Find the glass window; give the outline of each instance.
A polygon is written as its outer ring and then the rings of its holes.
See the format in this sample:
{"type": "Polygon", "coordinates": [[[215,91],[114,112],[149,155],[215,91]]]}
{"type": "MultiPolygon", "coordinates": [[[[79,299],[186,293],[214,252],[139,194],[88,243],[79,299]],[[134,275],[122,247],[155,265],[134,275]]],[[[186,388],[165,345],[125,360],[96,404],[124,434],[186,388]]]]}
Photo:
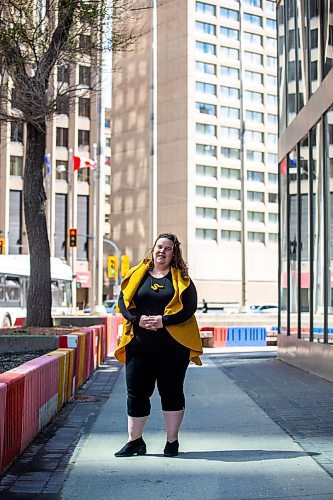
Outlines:
{"type": "Polygon", "coordinates": [[[253,45],[260,46],[262,46],[263,42],[263,37],[260,35],[253,33],[248,32],[244,32],[244,41],[253,45]]]}
{"type": "Polygon", "coordinates": [[[214,5],[207,3],[199,1],[196,1],[196,11],[199,12],[210,15],[215,16],[216,16],[216,8],[214,5]]]}
{"type": "Polygon", "coordinates": [[[105,128],[110,129],[111,127],[111,120],[109,118],[105,118],[105,128]]]}
{"type": "Polygon", "coordinates": [[[256,171],[248,170],[247,173],[247,180],[255,182],[258,182],[263,183],[264,181],[264,174],[265,173],[256,171]]]}
{"type": "Polygon", "coordinates": [[[263,56],[260,54],[248,51],[245,51],[245,58],[246,64],[255,65],[262,65],[263,63],[263,56]]]}
{"type": "Polygon", "coordinates": [[[274,30],[276,30],[276,23],[275,19],[266,18],[266,28],[274,30]]]}
{"type": "Polygon", "coordinates": [[[215,178],[217,177],[217,168],[213,166],[201,165],[196,165],[196,173],[199,177],[200,176],[215,178]]]}
{"type": "Polygon", "coordinates": [[[265,223],[264,222],[265,216],[264,212],[250,211],[248,211],[247,214],[248,221],[253,222],[265,223]]]}
{"type": "Polygon", "coordinates": [[[69,67],[67,66],[59,66],[57,70],[57,78],[58,82],[65,83],[69,83],[69,67]]]}
{"type": "Polygon", "coordinates": [[[216,105],[211,104],[207,103],[200,102],[196,102],[196,110],[203,114],[214,115],[215,117],[216,113],[216,105]]]}
{"type": "Polygon", "coordinates": [[[265,6],[266,10],[273,12],[275,12],[276,8],[276,5],[275,1],[267,0],[265,2],[265,6]]]}
{"type": "Polygon", "coordinates": [[[277,58],[272,56],[266,56],[266,63],[267,67],[274,68],[278,67],[277,66],[277,58]]]}
{"type": "Polygon", "coordinates": [[[59,147],[63,147],[68,148],[68,128],[57,127],[56,130],[56,146],[59,147]]]}
{"type": "Polygon", "coordinates": [[[196,124],[196,129],[197,133],[214,136],[216,136],[216,126],[211,124],[197,123],[196,124]]]}
{"type": "Polygon", "coordinates": [[[246,90],[244,94],[245,99],[250,100],[257,103],[263,103],[263,93],[259,92],[246,90]]]}
{"type": "Polygon", "coordinates": [[[250,130],[246,130],[245,133],[245,139],[247,143],[263,143],[264,141],[264,133],[250,130]]]}
{"type": "Polygon", "coordinates": [[[196,85],[196,91],[201,93],[205,93],[211,95],[215,95],[216,97],[216,85],[205,82],[198,82],[197,80],[196,85]]]}
{"type": "Polygon", "coordinates": [[[256,111],[247,110],[246,113],[246,119],[250,121],[259,123],[263,123],[264,119],[264,114],[260,112],[256,111]]]}
{"type": "Polygon", "coordinates": [[[276,38],[270,37],[266,37],[266,48],[269,49],[276,51],[277,47],[277,42],[276,38]]]}
{"type": "Polygon", "coordinates": [[[264,153],[260,151],[256,151],[247,149],[246,152],[246,157],[248,161],[253,161],[261,163],[263,163],[264,159],[264,153]]]}
{"type": "Polygon", "coordinates": [[[278,180],[278,174],[273,173],[269,173],[268,176],[268,182],[272,184],[277,184],[278,180]]]}
{"type": "Polygon", "coordinates": [[[248,240],[249,242],[264,243],[265,241],[265,233],[261,232],[258,232],[248,231],[248,240]]]}
{"type": "Polygon", "coordinates": [[[213,187],[207,186],[196,186],[196,194],[198,197],[202,197],[207,198],[216,199],[217,195],[217,189],[213,187]]]}
{"type": "Polygon", "coordinates": [[[227,209],[221,209],[221,217],[223,220],[227,220],[240,221],[241,219],[241,213],[239,210],[227,209]]]}
{"type": "Polygon", "coordinates": [[[240,242],[241,238],[241,233],[240,231],[230,230],[222,230],[221,232],[221,236],[222,240],[231,241],[235,241],[240,242]]]}
{"type": "Polygon", "coordinates": [[[220,15],[229,19],[237,21],[239,20],[239,12],[235,10],[222,7],[220,9],[220,15]]]}
{"type": "Polygon", "coordinates": [[[56,160],[56,179],[59,180],[67,181],[68,179],[68,161],[56,160]]]}
{"type": "Polygon", "coordinates": [[[256,7],[262,8],[260,7],[262,7],[261,2],[261,0],[245,0],[245,2],[244,3],[251,6],[256,7]]]}
{"type": "Polygon", "coordinates": [[[23,123],[19,122],[12,122],[10,123],[11,131],[10,140],[13,142],[18,142],[23,144],[23,134],[24,128],[23,123]]]}
{"type": "Polygon", "coordinates": [[[217,231],[212,229],[198,228],[196,230],[196,237],[197,239],[206,240],[211,240],[216,241],[217,239],[217,231]]]}
{"type": "Polygon", "coordinates": [[[221,46],[221,56],[224,58],[236,60],[239,60],[239,50],[234,48],[223,46],[221,46]]]}
{"type": "Polygon", "coordinates": [[[235,40],[239,40],[239,31],[236,29],[225,27],[220,27],[220,34],[224,37],[228,38],[230,41],[230,39],[235,40]]]}
{"type": "Polygon", "coordinates": [[[215,157],[217,156],[217,147],[212,145],[200,144],[196,144],[196,153],[200,155],[215,157]]]}
{"type": "Polygon", "coordinates": [[[225,147],[221,147],[221,156],[224,158],[235,159],[239,159],[240,157],[240,150],[236,148],[225,147]]]}
{"type": "Polygon", "coordinates": [[[225,86],[221,86],[220,88],[221,94],[223,97],[227,97],[238,100],[240,97],[240,90],[237,88],[225,86]]]}
{"type": "Polygon", "coordinates": [[[277,115],[269,113],[268,113],[267,117],[268,121],[268,123],[272,124],[277,125],[278,121],[278,119],[277,115]]]}
{"type": "Polygon", "coordinates": [[[267,85],[272,87],[277,88],[277,77],[272,75],[267,75],[266,78],[266,83],[267,85]]]}
{"type": "Polygon", "coordinates": [[[89,230],[89,196],[77,195],[77,220],[78,236],[77,259],[87,261],[89,256],[88,252],[89,250],[88,240],[89,230]]]}
{"type": "Polygon", "coordinates": [[[262,26],[263,17],[255,15],[244,12],[244,21],[252,24],[258,26],[262,26]]]}
{"type": "Polygon", "coordinates": [[[199,21],[196,21],[196,29],[199,33],[200,32],[211,35],[216,35],[216,26],[213,24],[203,22],[199,21]]]}
{"type": "Polygon", "coordinates": [[[278,243],[278,234],[276,233],[269,233],[269,243],[278,243]]]}
{"type": "Polygon", "coordinates": [[[249,82],[257,84],[262,84],[263,82],[263,74],[256,72],[246,70],[245,73],[245,77],[247,82],[249,82]]]}
{"type": "Polygon", "coordinates": [[[263,192],[249,191],[251,190],[247,191],[247,199],[248,201],[257,202],[264,202],[264,194],[263,192]]]}
{"type": "Polygon", "coordinates": [[[22,201],[22,191],[18,190],[9,190],[9,226],[8,224],[9,231],[9,254],[22,254],[22,201]]]}
{"type": "Polygon", "coordinates": [[[271,203],[278,203],[278,197],[277,193],[269,193],[268,196],[268,202],[271,203]]]}
{"type": "Polygon", "coordinates": [[[81,66],[80,64],[79,69],[79,84],[88,87],[90,87],[91,77],[91,68],[88,66],[81,66]]]}
{"type": "Polygon", "coordinates": [[[216,55],[216,45],[209,43],[206,42],[196,41],[196,48],[197,50],[206,54],[216,55]]]}
{"type": "Polygon", "coordinates": [[[239,69],[231,67],[225,66],[221,66],[221,76],[232,79],[239,80],[239,69]]]}
{"type": "Polygon", "coordinates": [[[231,107],[221,106],[220,108],[221,114],[224,118],[228,118],[239,119],[240,117],[240,112],[239,108],[235,108],[231,107]]]}
{"type": "Polygon", "coordinates": [[[90,131],[88,130],[78,130],[78,149],[80,150],[89,151],[90,143],[90,131]]]}
{"type": "Polygon", "coordinates": [[[240,170],[221,167],[221,177],[230,179],[239,180],[240,180],[240,170]]]}
{"type": "Polygon", "coordinates": [[[58,94],[56,98],[56,111],[58,114],[69,115],[69,97],[68,95],[64,95],[58,94]]]}
{"type": "Polygon", "coordinates": [[[196,216],[200,218],[211,219],[216,219],[217,217],[217,211],[215,208],[201,207],[196,207],[196,216]]]}
{"type": "Polygon", "coordinates": [[[270,223],[278,223],[278,214],[276,213],[269,213],[268,215],[268,219],[270,223]]]}
{"type": "Polygon", "coordinates": [[[196,61],[196,70],[200,72],[212,75],[216,75],[216,65],[214,64],[200,61],[196,61]]]}
{"type": "Polygon", "coordinates": [[[277,102],[277,97],[276,95],[268,94],[267,93],[267,98],[266,102],[269,106],[270,105],[277,107],[277,106],[278,100],[277,102]]]}
{"type": "Polygon", "coordinates": [[[23,157],[19,156],[12,156],[11,154],[10,159],[10,175],[13,176],[23,177],[23,157]]]}
{"type": "Polygon", "coordinates": [[[221,191],[221,197],[226,199],[239,200],[240,200],[240,190],[234,189],[222,188],[221,191]]]}
{"type": "Polygon", "coordinates": [[[86,117],[90,118],[90,100],[89,98],[79,97],[79,116],[86,117]]]}
{"type": "Polygon", "coordinates": [[[267,163],[271,165],[277,165],[278,161],[278,157],[277,154],[273,153],[268,153],[267,156],[267,163]]]}
{"type": "Polygon", "coordinates": [[[65,259],[67,252],[67,194],[60,194],[56,193],[55,198],[55,256],[59,258],[65,259]]]}
{"type": "Polygon", "coordinates": [[[79,48],[87,50],[91,49],[92,45],[91,35],[84,34],[80,34],[79,37],[79,48]]]}
{"type": "Polygon", "coordinates": [[[236,139],[236,140],[240,139],[240,129],[238,128],[221,126],[221,134],[223,137],[224,138],[236,139]]]}

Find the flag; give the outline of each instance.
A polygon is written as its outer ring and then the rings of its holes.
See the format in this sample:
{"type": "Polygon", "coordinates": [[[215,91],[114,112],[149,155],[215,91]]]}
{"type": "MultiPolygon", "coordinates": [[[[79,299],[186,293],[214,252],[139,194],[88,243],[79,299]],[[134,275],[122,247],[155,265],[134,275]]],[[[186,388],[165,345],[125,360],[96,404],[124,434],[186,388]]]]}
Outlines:
{"type": "Polygon", "coordinates": [[[48,154],[45,154],[44,157],[44,162],[46,166],[46,175],[50,175],[51,173],[51,166],[50,159],[48,154]]]}
{"type": "Polygon", "coordinates": [[[91,168],[96,169],[96,163],[94,160],[87,158],[82,158],[78,156],[73,155],[73,171],[79,170],[81,168],[91,168]]]}
{"type": "Polygon", "coordinates": [[[287,160],[285,157],[280,164],[280,173],[284,175],[286,175],[287,171],[287,160]]]}

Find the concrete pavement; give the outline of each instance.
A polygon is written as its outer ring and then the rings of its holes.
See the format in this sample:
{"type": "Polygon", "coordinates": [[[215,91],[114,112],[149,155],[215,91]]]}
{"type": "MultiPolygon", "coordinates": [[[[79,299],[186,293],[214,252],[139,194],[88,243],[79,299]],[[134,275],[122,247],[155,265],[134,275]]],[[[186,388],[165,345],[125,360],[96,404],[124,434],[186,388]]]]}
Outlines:
{"type": "Polygon", "coordinates": [[[164,458],[165,431],[158,396],[154,395],[152,413],[144,433],[148,454],[141,457],[115,458],[114,453],[127,441],[124,372],[114,360],[97,372],[83,389],[80,397],[65,408],[38,440],[33,443],[0,481],[0,499],[91,500],[169,499],[182,500],[232,500],[305,498],[312,499],[333,499],[333,425],[332,421],[333,397],[333,384],[276,360],[274,348],[228,348],[219,350],[206,348],[202,367],[190,366],[186,381],[187,409],[180,437],[180,455],[175,458],[164,458]]]}

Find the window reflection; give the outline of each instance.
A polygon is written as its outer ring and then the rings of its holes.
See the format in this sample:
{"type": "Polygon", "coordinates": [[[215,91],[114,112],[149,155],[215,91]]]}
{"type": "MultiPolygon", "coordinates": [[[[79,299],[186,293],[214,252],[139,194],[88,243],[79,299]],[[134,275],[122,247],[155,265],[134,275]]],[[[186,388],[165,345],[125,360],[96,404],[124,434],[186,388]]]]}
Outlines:
{"type": "Polygon", "coordinates": [[[288,159],[289,185],[289,240],[289,273],[290,279],[289,283],[290,293],[290,334],[298,333],[298,321],[297,317],[298,307],[298,261],[297,263],[298,247],[299,242],[298,239],[297,224],[298,214],[297,191],[297,172],[298,168],[297,159],[297,153],[296,148],[290,152],[288,159]]]}
{"type": "Polygon", "coordinates": [[[287,320],[287,311],[289,308],[287,304],[288,298],[287,290],[288,288],[287,270],[288,260],[288,248],[287,225],[287,158],[284,158],[280,164],[280,177],[279,175],[280,183],[280,274],[281,272],[280,281],[280,333],[287,334],[288,327],[287,320]]]}

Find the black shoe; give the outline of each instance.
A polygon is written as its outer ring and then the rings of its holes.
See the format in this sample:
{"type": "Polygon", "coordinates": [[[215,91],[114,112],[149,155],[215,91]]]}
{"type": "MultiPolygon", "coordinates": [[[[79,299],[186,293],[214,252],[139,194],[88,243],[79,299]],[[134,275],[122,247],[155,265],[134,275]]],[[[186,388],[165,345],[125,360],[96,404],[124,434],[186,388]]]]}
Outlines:
{"type": "Polygon", "coordinates": [[[179,443],[178,440],[176,440],[171,443],[167,441],[167,442],[164,449],[164,456],[170,457],[177,456],[178,454],[179,447],[179,443]]]}
{"type": "Polygon", "coordinates": [[[142,455],[146,454],[146,445],[142,437],[139,438],[135,440],[131,441],[130,441],[125,444],[122,449],[115,453],[116,458],[117,457],[128,457],[136,454],[138,455],[142,455]]]}

